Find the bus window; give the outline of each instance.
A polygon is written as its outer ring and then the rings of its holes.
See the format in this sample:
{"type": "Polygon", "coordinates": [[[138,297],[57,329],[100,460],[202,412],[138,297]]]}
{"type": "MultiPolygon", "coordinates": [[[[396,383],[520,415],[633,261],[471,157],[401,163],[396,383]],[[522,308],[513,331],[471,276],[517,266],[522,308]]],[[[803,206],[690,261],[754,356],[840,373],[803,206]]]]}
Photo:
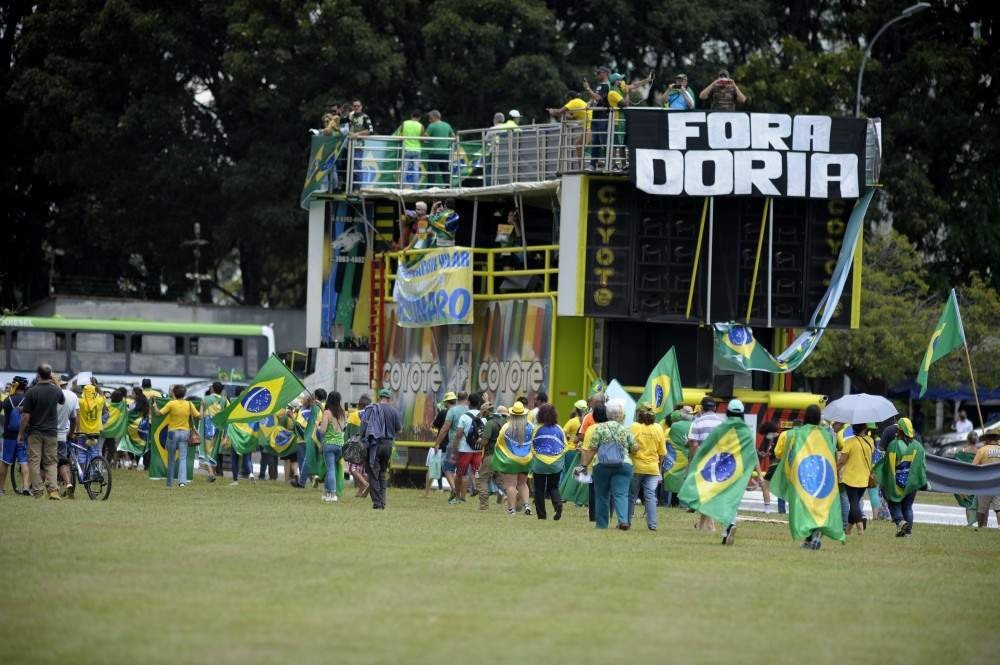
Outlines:
{"type": "Polygon", "coordinates": [[[73,334],[72,338],[71,361],[71,372],[90,371],[98,373],[126,373],[127,367],[125,348],[125,336],[121,334],[94,332],[81,332],[73,334]]]}
{"type": "Polygon", "coordinates": [[[229,337],[204,336],[189,338],[189,375],[195,376],[213,377],[243,375],[244,371],[243,347],[242,340],[229,337]]]}
{"type": "Polygon", "coordinates": [[[129,359],[129,372],[141,375],[157,375],[180,376],[185,374],[184,340],[183,336],[147,334],[133,334],[130,343],[131,353],[129,359]]]}
{"type": "Polygon", "coordinates": [[[253,377],[259,369],[263,361],[262,356],[266,354],[265,338],[256,338],[252,337],[246,339],[244,344],[247,368],[247,377],[253,377]]]}
{"type": "Polygon", "coordinates": [[[40,363],[49,363],[55,372],[63,372],[67,371],[66,352],[66,333],[37,330],[22,330],[10,331],[11,347],[9,351],[11,366],[17,368],[29,368],[32,372],[40,363]]]}

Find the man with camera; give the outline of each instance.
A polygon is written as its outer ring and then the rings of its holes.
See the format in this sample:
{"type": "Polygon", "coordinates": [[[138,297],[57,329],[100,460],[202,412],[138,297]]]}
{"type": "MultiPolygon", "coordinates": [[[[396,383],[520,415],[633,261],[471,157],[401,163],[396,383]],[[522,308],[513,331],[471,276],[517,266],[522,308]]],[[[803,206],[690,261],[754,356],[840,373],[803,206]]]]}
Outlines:
{"type": "Polygon", "coordinates": [[[741,91],[734,81],[730,78],[727,70],[723,69],[719,73],[718,78],[700,92],[699,99],[703,100],[709,100],[709,109],[719,111],[735,111],[736,104],[744,104],[747,98],[741,91]]]}
{"type": "Polygon", "coordinates": [[[695,102],[693,94],[688,87],[688,80],[686,74],[680,73],[674,77],[674,82],[669,85],[663,95],[658,96],[659,103],[665,108],[669,110],[690,110],[695,108],[695,102]]]}

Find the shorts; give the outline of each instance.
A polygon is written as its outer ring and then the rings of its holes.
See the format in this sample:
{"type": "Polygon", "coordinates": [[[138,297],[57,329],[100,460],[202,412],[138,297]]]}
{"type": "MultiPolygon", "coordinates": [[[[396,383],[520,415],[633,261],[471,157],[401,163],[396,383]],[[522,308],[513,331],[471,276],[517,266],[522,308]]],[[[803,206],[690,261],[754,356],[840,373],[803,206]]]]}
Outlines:
{"type": "Polygon", "coordinates": [[[474,473],[478,473],[482,460],[482,452],[460,452],[458,456],[457,469],[458,475],[463,476],[466,474],[471,466],[474,473]]]}
{"type": "Polygon", "coordinates": [[[444,473],[455,473],[457,470],[457,464],[453,463],[451,459],[450,455],[446,455],[442,463],[442,469],[444,473]]]}
{"type": "Polygon", "coordinates": [[[991,511],[1000,511],[1000,495],[991,496],[985,495],[981,495],[977,497],[977,503],[978,513],[983,514],[987,514],[991,511]]]}
{"type": "Polygon", "coordinates": [[[71,449],[69,443],[64,439],[62,440],[58,440],[57,445],[57,456],[59,465],[66,465],[70,464],[71,449]]]}
{"type": "Polygon", "coordinates": [[[28,465],[27,452],[27,447],[26,442],[18,443],[16,438],[12,439],[4,438],[2,446],[2,460],[5,464],[10,465],[14,464],[15,456],[19,464],[28,465]]]}

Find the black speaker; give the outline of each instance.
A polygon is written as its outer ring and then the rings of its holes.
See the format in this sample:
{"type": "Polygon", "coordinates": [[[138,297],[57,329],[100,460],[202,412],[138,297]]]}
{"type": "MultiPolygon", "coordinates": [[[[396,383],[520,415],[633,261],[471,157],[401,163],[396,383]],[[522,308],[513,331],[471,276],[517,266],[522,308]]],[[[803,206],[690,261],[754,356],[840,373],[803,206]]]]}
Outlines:
{"type": "Polygon", "coordinates": [[[713,376],[711,395],[719,399],[731,399],[734,393],[735,374],[718,374],[713,376]]]}

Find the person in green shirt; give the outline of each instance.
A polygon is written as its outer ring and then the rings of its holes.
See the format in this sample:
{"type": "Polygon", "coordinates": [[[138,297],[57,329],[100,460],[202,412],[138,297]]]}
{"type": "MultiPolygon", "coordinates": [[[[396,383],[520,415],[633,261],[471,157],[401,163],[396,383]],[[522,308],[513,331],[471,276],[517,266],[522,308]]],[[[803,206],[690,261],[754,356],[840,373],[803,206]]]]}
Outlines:
{"type": "Polygon", "coordinates": [[[424,127],[420,122],[421,113],[415,110],[410,113],[410,119],[403,122],[393,135],[403,136],[402,147],[403,160],[401,174],[402,184],[415,185],[419,183],[421,175],[420,170],[421,142],[420,137],[424,135],[424,127]]]}
{"type": "Polygon", "coordinates": [[[451,125],[443,120],[439,110],[431,110],[428,114],[429,123],[425,131],[425,135],[435,140],[427,141],[427,166],[430,176],[429,180],[434,184],[446,185],[451,168],[450,155],[450,147],[455,133],[451,125]]]}

